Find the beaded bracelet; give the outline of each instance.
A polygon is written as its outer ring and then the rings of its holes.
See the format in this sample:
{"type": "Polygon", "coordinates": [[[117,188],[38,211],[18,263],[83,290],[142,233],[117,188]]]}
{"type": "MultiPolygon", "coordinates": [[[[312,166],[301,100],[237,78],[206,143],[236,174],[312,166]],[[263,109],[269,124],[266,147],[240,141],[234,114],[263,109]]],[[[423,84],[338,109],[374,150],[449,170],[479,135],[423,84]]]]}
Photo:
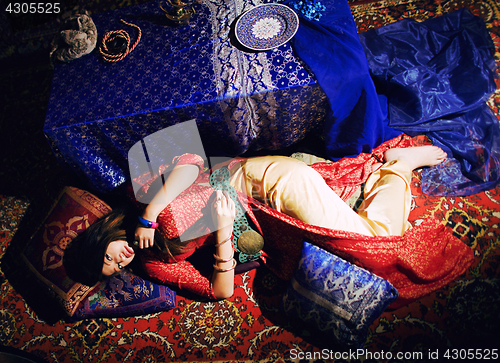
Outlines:
{"type": "Polygon", "coordinates": [[[237,263],[236,259],[233,258],[233,264],[230,268],[226,269],[222,269],[215,264],[214,263],[213,267],[217,272],[227,272],[235,269],[237,263]]]}
{"type": "Polygon", "coordinates": [[[145,227],[148,228],[156,229],[159,225],[159,223],[150,221],[145,219],[140,216],[138,216],[139,223],[145,227]]]}
{"type": "Polygon", "coordinates": [[[218,243],[213,246],[218,247],[219,247],[223,245],[231,240],[231,236],[229,236],[229,237],[219,243],[218,243]]]}

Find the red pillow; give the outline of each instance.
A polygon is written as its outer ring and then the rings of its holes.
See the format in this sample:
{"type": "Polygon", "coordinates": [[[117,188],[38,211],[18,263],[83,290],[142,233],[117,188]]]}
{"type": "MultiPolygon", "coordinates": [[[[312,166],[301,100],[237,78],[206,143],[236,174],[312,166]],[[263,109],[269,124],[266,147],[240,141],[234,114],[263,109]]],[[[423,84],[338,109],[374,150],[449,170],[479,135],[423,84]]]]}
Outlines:
{"type": "Polygon", "coordinates": [[[75,282],[67,276],[62,261],[65,248],[74,237],[81,233],[91,224],[99,218],[111,211],[110,206],[92,194],[88,192],[72,187],[65,187],[42,226],[35,233],[28,243],[21,256],[35,275],[48,289],[51,294],[55,296],[70,317],[76,312],[80,305],[92,291],[98,288],[99,284],[93,287],[86,286],[75,282]]]}

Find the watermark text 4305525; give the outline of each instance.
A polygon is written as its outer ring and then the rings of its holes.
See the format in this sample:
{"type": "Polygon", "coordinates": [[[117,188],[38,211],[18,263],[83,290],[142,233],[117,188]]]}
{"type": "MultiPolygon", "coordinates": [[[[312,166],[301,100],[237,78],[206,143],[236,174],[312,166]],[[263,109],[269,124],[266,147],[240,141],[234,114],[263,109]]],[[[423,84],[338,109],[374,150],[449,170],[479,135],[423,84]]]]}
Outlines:
{"type": "Polygon", "coordinates": [[[48,2],[44,3],[40,2],[13,2],[6,5],[5,11],[11,14],[57,14],[61,12],[60,3],[52,3],[48,2]]]}

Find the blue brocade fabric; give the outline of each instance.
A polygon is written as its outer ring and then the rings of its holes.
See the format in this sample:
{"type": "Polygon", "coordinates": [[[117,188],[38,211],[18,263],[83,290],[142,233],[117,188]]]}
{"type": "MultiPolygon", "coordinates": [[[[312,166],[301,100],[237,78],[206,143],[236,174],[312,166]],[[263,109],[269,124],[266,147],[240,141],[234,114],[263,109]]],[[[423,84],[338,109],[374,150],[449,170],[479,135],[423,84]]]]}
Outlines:
{"type": "Polygon", "coordinates": [[[110,64],[102,61],[97,51],[68,63],[55,65],[44,129],[45,134],[59,160],[80,175],[94,190],[108,191],[122,184],[129,179],[127,153],[134,144],[155,132],[188,120],[196,119],[206,154],[212,156],[236,156],[249,151],[281,149],[301,140],[309,132],[320,129],[328,106],[326,97],[319,86],[294,56],[289,43],[267,52],[248,52],[236,47],[232,28],[237,17],[244,12],[268,0],[204,0],[193,5],[195,14],[186,26],[171,26],[160,6],[167,7],[165,1],[157,0],[134,6],[91,15],[100,36],[111,30],[126,30],[133,44],[137,36],[137,30],[122,23],[120,18],[138,26],[142,29],[142,37],[136,48],[120,62],[110,64]]]}
{"type": "Polygon", "coordinates": [[[500,181],[499,136],[498,121],[484,102],[494,90],[495,63],[491,52],[492,43],[483,21],[464,10],[420,23],[408,19],[358,35],[347,0],[287,0],[283,2],[299,13],[300,27],[291,42],[266,52],[248,52],[237,46],[232,29],[239,15],[257,5],[272,0],[204,0],[194,5],[195,14],[187,26],[175,27],[168,25],[159,0],[92,16],[100,35],[111,30],[125,29],[135,41],[135,29],[120,22],[121,18],[142,28],[141,42],[124,60],[113,64],[104,63],[96,52],[65,64],[56,64],[44,128],[44,132],[57,157],[88,182],[94,190],[108,191],[129,180],[127,154],[132,146],[150,134],[187,120],[196,119],[206,154],[212,156],[236,156],[246,152],[283,149],[301,140],[309,133],[323,130],[328,156],[334,160],[366,152],[403,132],[412,135],[424,133],[448,152],[448,162],[423,171],[422,186],[425,193],[436,195],[465,195],[494,187],[500,181]]]}
{"type": "Polygon", "coordinates": [[[79,320],[99,317],[104,318],[128,317],[133,316],[150,314],[158,312],[170,310],[176,306],[176,293],[167,287],[143,279],[124,269],[123,272],[107,280],[103,285],[101,289],[85,299],[81,308],[77,311],[73,317],[74,320],[79,320]]]}
{"type": "Polygon", "coordinates": [[[500,129],[497,119],[485,102],[495,90],[496,66],[494,58],[494,45],[482,19],[465,9],[419,23],[413,20],[404,20],[359,35],[365,50],[369,65],[379,92],[388,97],[389,125],[410,135],[427,134],[435,144],[447,151],[449,159],[443,164],[424,170],[422,177],[422,188],[425,193],[433,195],[466,195],[495,187],[500,180],[500,129]]]}
{"type": "Polygon", "coordinates": [[[374,320],[382,314],[388,305],[398,297],[398,292],[389,282],[326,251],[305,241],[301,259],[289,286],[282,299],[282,307],[287,315],[293,319],[299,319],[307,323],[311,326],[327,334],[333,342],[341,346],[362,347],[366,339],[369,327],[374,320]]]}

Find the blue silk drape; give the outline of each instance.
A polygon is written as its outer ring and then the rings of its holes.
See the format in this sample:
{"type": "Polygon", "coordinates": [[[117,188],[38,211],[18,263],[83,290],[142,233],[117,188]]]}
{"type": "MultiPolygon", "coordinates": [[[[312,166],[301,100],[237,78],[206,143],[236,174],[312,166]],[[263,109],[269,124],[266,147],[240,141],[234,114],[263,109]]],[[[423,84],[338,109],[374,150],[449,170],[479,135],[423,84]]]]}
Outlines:
{"type": "MultiPolygon", "coordinates": [[[[359,40],[356,26],[347,1],[343,0],[320,1],[324,8],[320,13],[320,20],[312,20],[305,14],[299,11],[300,23],[299,28],[291,43],[294,51],[300,59],[304,61],[329,99],[330,111],[325,121],[325,142],[328,155],[334,160],[347,156],[355,157],[362,152],[367,152],[384,142],[402,133],[388,126],[387,113],[387,102],[385,97],[377,94],[374,84],[371,78],[364,50],[359,40]]],[[[285,1],[288,6],[296,9],[297,0],[285,1]]]]}
{"type": "MultiPolygon", "coordinates": [[[[433,195],[467,195],[495,187],[500,180],[500,131],[498,120],[485,102],[495,90],[496,66],[493,55],[493,44],[483,20],[465,9],[422,22],[407,19],[358,35],[348,4],[343,0],[322,0],[323,11],[316,12],[315,21],[299,10],[300,27],[292,42],[295,53],[306,63],[329,98],[331,112],[325,123],[325,138],[329,155],[333,159],[365,152],[402,132],[409,135],[426,134],[449,154],[446,163],[424,170],[422,176],[422,188],[425,193],[433,195]]],[[[293,8],[297,0],[286,2],[293,8]]],[[[309,4],[320,4],[311,0],[309,4]]]]}
{"type": "Polygon", "coordinates": [[[422,177],[423,192],[434,195],[466,195],[495,187],[499,183],[500,167],[500,131],[498,120],[485,102],[495,90],[496,65],[493,55],[494,46],[483,20],[464,9],[459,11],[419,23],[413,20],[403,20],[376,30],[360,34],[360,40],[365,49],[370,69],[379,88],[388,98],[389,110],[389,125],[410,135],[427,134],[435,144],[447,151],[449,159],[443,164],[424,170],[422,177]]]}

